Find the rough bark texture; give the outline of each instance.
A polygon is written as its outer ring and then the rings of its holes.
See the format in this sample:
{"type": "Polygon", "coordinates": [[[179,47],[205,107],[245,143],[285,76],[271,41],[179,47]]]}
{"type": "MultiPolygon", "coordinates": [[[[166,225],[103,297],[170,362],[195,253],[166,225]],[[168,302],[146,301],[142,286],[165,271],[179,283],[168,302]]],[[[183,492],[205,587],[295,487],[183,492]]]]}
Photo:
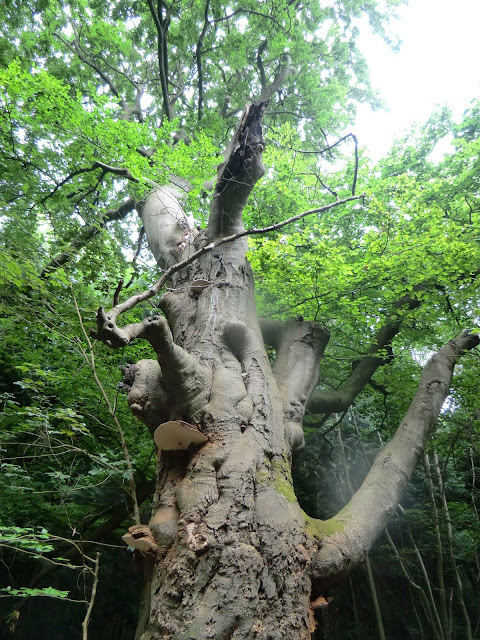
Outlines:
{"type": "MultiPolygon", "coordinates": [[[[107,312],[100,308],[96,336],[114,347],[125,346],[135,338],[148,339],[158,359],[139,361],[130,373],[128,401],[134,414],[146,423],[152,433],[163,422],[180,419],[200,429],[209,441],[202,446],[184,451],[158,452],[158,478],[150,528],[158,546],[151,586],[150,614],[136,636],[144,640],[254,640],[305,640],[311,637],[313,614],[309,603],[359,562],[393,512],[433,426],[448,388],[456,357],[479,341],[475,336],[463,336],[446,346],[428,365],[411,408],[394,439],[377,458],[365,482],[347,507],[331,521],[321,522],[305,517],[296,500],[289,471],[293,451],[303,444],[302,419],[308,401],[317,384],[321,359],[329,335],[315,323],[297,320],[281,323],[263,321],[261,330],[255,313],[253,276],[246,258],[247,241],[244,237],[215,246],[217,240],[242,231],[242,211],[251,190],[263,172],[261,157],[263,142],[260,123],[265,104],[248,107],[220,170],[206,235],[191,234],[185,243],[186,220],[174,192],[157,191],[149,197],[142,213],[148,239],[161,266],[173,274],[172,265],[204,247],[197,259],[174,273],[171,288],[159,301],[163,314],[126,327],[116,327],[118,314],[151,295],[137,296],[107,312]],[[273,345],[277,356],[271,366],[264,344],[273,345]],[[192,286],[200,279],[205,287],[192,286]]],[[[388,342],[398,329],[395,325],[380,336],[376,350],[388,342]]],[[[372,372],[379,365],[366,361],[372,372]]]]}
{"type": "Polygon", "coordinates": [[[155,511],[150,525],[157,540],[162,543],[153,582],[151,624],[143,638],[309,638],[310,582],[306,567],[314,550],[304,528],[304,519],[293,495],[289,473],[290,431],[284,416],[284,405],[251,310],[253,306],[251,273],[245,259],[245,240],[240,240],[206,256],[175,279],[173,292],[163,296],[162,307],[169,321],[175,341],[196,360],[203,374],[202,399],[196,403],[197,394],[183,387],[184,403],[179,418],[199,426],[210,441],[198,450],[178,454],[164,452],[159,455],[159,480],[155,511]],[[199,294],[189,294],[188,284],[199,277],[214,283],[199,294]]]}

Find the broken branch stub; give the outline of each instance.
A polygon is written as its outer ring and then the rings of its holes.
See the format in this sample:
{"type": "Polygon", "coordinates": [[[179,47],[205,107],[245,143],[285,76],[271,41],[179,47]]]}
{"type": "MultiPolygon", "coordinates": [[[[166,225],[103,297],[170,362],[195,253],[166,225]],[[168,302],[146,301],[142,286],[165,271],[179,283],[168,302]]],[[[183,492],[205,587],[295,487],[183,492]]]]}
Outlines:
{"type": "Polygon", "coordinates": [[[141,210],[141,216],[150,249],[161,269],[167,269],[179,261],[184,249],[193,241],[196,231],[193,227],[193,222],[187,218],[178,200],[178,189],[165,186],[155,190],[150,194],[141,210]]]}
{"type": "Polygon", "coordinates": [[[207,237],[211,240],[243,230],[242,213],[248,198],[255,184],[264,175],[264,167],[262,161],[262,153],[265,146],[261,125],[263,115],[268,103],[266,101],[249,105],[245,109],[234,136],[225,153],[225,161],[219,165],[217,172],[217,180],[211,204],[211,209],[208,226],[207,237]]]}

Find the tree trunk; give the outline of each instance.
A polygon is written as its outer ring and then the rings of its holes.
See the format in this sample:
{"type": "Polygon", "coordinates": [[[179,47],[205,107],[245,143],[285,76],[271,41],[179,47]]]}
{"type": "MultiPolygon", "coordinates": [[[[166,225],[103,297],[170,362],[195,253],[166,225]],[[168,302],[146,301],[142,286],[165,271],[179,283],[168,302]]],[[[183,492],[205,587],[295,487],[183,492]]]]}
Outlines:
{"type": "MultiPolygon", "coordinates": [[[[181,397],[160,420],[179,419],[198,426],[210,441],[197,450],[160,453],[156,503],[150,527],[159,545],[152,590],[151,623],[142,640],[161,638],[190,639],[271,638],[292,640],[310,638],[309,604],[311,595],[310,564],[315,545],[305,532],[305,520],[293,493],[289,464],[293,438],[289,420],[285,419],[281,394],[272,372],[253,312],[253,283],[250,269],[245,260],[246,241],[242,239],[210,253],[175,277],[173,291],[163,297],[162,304],[176,343],[196,359],[201,369],[201,386],[189,381],[195,391],[184,409],[181,397]],[[211,282],[201,293],[192,292],[189,285],[198,278],[211,282]]],[[[306,325],[305,335],[313,338],[311,328],[306,325]]]]}
{"type": "Polygon", "coordinates": [[[425,368],[417,395],[397,434],[377,458],[363,485],[341,512],[325,523],[303,515],[293,491],[290,469],[293,452],[303,444],[302,417],[317,383],[321,359],[329,336],[321,326],[301,320],[259,323],[255,309],[253,276],[246,258],[247,244],[241,214],[253,185],[263,175],[261,118],[266,103],[247,107],[219,170],[208,227],[203,234],[191,228],[173,192],[159,189],[148,198],[141,213],[148,240],[165,272],[154,287],[106,311],[99,309],[95,336],[113,347],[123,347],[137,337],[150,341],[158,360],[142,360],[135,365],[133,382],[127,399],[134,414],[146,423],[157,439],[159,424],[182,420],[201,432],[208,441],[177,451],[159,451],[156,496],[149,526],[157,547],[151,587],[150,620],[140,639],[203,640],[306,640],[314,629],[314,608],[327,603],[319,597],[362,559],[396,507],[446,397],[455,361],[463,352],[479,343],[476,335],[464,334],[438,352],[425,368]],[[163,313],[122,328],[115,325],[118,315],[158,293],[169,277],[171,281],[159,304],[163,313]],[[275,360],[271,365],[264,343],[275,347],[275,360]]]}

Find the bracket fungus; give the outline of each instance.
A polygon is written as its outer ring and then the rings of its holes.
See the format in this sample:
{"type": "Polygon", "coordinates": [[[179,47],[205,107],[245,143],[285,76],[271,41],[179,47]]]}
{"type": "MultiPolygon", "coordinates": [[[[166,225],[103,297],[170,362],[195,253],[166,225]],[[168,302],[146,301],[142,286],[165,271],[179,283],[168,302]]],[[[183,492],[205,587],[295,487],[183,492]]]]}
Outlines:
{"type": "Polygon", "coordinates": [[[320,596],[310,603],[310,606],[313,611],[314,610],[328,606],[328,605],[333,599],[334,598],[330,596],[326,598],[324,596],[320,596]]]}
{"type": "Polygon", "coordinates": [[[160,425],[154,432],[154,440],[157,447],[162,450],[185,450],[191,445],[198,445],[206,443],[208,440],[200,431],[188,423],[181,421],[170,421],[160,425]]]}
{"type": "Polygon", "coordinates": [[[128,545],[143,552],[156,552],[158,548],[151,531],[147,525],[134,525],[128,529],[128,532],[122,536],[122,540],[128,545]]]}
{"type": "Polygon", "coordinates": [[[190,286],[191,292],[198,294],[202,293],[205,288],[211,284],[210,281],[202,279],[195,279],[190,286]]]}

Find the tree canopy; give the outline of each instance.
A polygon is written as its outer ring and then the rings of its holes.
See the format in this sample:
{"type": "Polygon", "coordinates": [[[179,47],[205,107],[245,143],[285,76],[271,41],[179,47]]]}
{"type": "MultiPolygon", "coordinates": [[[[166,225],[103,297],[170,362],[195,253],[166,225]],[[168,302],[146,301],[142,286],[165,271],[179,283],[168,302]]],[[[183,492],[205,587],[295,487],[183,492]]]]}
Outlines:
{"type": "MultiPolygon", "coordinates": [[[[167,186],[200,234],[208,226],[217,166],[229,157],[231,141],[246,104],[267,102],[263,120],[265,174],[255,186],[243,210],[258,311],[268,329],[274,321],[313,321],[330,332],[317,385],[305,406],[306,447],[293,461],[295,492],[308,518],[332,519],[360,486],[378,449],[389,440],[406,414],[427,359],[466,329],[475,337],[479,311],[479,102],[472,102],[459,123],[443,108],[394,144],[388,155],[374,166],[354,130],[355,106],[364,101],[381,108],[357,40],[360,29],[368,28],[396,47],[390,22],[400,1],[262,2],[159,1],[73,2],[9,0],[0,7],[0,181],[1,293],[0,297],[2,430],[0,435],[2,511],[0,537],[4,566],[2,609],[13,637],[31,637],[39,610],[28,596],[71,598],[57,624],[66,629],[70,606],[76,626],[71,635],[87,633],[93,584],[97,585],[100,552],[100,583],[89,629],[91,637],[133,637],[141,580],[134,577],[120,537],[133,518],[147,521],[155,483],[155,452],[150,434],[132,415],[124,397],[134,362],[152,357],[151,346],[138,340],[123,350],[112,350],[90,337],[97,307],[148,291],[167,269],[156,266],[144,237],[147,223],[138,216],[152,191],[167,186]],[[434,150],[446,138],[452,149],[437,161],[434,150]],[[110,631],[98,608],[113,615],[110,631]]],[[[334,604],[314,609],[325,637],[358,637],[376,627],[380,636],[423,638],[473,638],[478,631],[478,514],[475,494],[479,460],[478,349],[463,355],[424,461],[386,535],[379,542],[369,562],[333,593],[334,604]],[[394,602],[382,588],[388,581],[407,593],[394,602]],[[369,590],[368,606],[347,591],[369,590]]],[[[154,296],[124,313],[125,323],[140,323],[159,312],[154,296]]],[[[268,353],[273,361],[282,344],[273,340],[268,353]]]]}

